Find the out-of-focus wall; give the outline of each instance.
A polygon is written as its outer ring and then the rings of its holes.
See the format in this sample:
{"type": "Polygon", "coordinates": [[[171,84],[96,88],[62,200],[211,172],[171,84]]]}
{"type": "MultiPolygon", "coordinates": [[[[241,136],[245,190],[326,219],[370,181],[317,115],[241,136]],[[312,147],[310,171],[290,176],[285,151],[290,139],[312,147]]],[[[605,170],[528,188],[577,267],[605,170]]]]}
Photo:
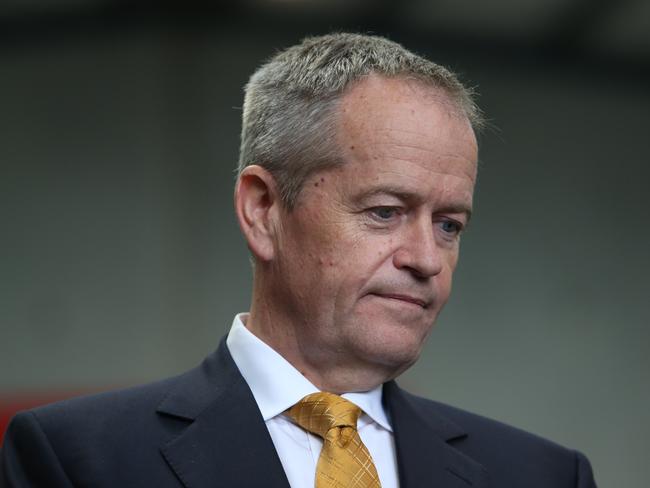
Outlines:
{"type": "MultiPolygon", "coordinates": [[[[95,389],[137,383],[180,372],[202,360],[228,329],[234,313],[247,309],[251,274],[246,248],[238,232],[231,201],[237,152],[242,86],[257,64],[277,49],[295,42],[304,33],[267,37],[249,32],[196,33],[156,28],[146,31],[0,49],[0,392],[80,388],[95,389]]],[[[646,278],[650,275],[647,182],[650,176],[648,125],[650,92],[642,82],[607,72],[587,71],[481,59],[446,46],[431,46],[421,41],[406,45],[462,70],[464,78],[479,85],[480,103],[496,128],[483,135],[475,217],[465,237],[453,297],[418,363],[401,381],[417,392],[508,422],[584,451],[592,460],[600,486],[639,487],[650,475],[646,454],[650,451],[650,388],[650,333],[646,278]]]]}

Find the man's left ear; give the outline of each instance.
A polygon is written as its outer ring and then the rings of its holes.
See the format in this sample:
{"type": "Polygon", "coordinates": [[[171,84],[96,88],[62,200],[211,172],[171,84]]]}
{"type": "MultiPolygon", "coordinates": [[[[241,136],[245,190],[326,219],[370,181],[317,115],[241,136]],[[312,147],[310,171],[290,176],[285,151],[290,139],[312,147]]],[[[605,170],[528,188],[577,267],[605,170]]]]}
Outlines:
{"type": "Polygon", "coordinates": [[[281,203],[275,180],[267,170],[257,165],[250,165],[243,169],[236,184],[234,198],[234,205],[239,225],[251,251],[256,259],[263,261],[271,261],[275,254],[275,233],[281,203]]]}

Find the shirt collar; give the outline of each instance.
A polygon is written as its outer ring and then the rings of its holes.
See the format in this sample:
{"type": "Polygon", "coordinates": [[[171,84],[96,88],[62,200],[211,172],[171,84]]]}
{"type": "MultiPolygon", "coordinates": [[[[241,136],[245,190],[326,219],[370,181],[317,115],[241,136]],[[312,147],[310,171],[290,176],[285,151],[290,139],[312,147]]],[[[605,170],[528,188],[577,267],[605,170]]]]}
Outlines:
{"type": "MultiPolygon", "coordinates": [[[[281,414],[307,395],[319,391],[316,387],[285,359],[278,353],[247,329],[244,324],[249,314],[238,314],[234,319],[226,341],[227,346],[235,363],[251,390],[265,421],[281,414]]],[[[361,408],[368,417],[385,429],[393,432],[382,403],[382,384],[370,391],[349,393],[341,395],[361,408]]],[[[359,421],[359,427],[368,422],[363,415],[359,421]]]]}

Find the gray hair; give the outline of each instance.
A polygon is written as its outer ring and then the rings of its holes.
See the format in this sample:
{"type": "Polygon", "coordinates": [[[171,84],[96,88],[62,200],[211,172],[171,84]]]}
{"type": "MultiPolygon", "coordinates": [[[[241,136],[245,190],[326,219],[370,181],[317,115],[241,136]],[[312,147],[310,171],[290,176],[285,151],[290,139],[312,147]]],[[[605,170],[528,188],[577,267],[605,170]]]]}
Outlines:
{"type": "Polygon", "coordinates": [[[452,72],[407,50],[399,44],[382,37],[347,33],[336,33],[323,36],[305,38],[302,42],[276,54],[253,74],[245,88],[240,153],[238,173],[251,164],[257,164],[267,169],[275,179],[284,205],[289,209],[293,208],[305,180],[316,171],[343,164],[336,140],[336,115],[341,96],[349,85],[372,73],[390,77],[405,77],[445,91],[463,115],[467,117],[475,129],[482,125],[482,117],[473,99],[473,92],[462,85],[452,72]]]}

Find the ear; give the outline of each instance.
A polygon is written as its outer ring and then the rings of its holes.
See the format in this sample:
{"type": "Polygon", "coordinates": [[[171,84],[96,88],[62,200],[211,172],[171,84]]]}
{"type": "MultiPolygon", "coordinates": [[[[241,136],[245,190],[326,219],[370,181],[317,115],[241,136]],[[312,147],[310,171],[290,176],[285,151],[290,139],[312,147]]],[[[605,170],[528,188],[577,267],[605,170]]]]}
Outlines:
{"type": "Polygon", "coordinates": [[[281,203],[275,180],[267,170],[257,165],[249,165],[241,173],[236,184],[234,198],[234,203],[239,225],[251,251],[257,260],[270,261],[275,256],[275,233],[281,203]]]}

